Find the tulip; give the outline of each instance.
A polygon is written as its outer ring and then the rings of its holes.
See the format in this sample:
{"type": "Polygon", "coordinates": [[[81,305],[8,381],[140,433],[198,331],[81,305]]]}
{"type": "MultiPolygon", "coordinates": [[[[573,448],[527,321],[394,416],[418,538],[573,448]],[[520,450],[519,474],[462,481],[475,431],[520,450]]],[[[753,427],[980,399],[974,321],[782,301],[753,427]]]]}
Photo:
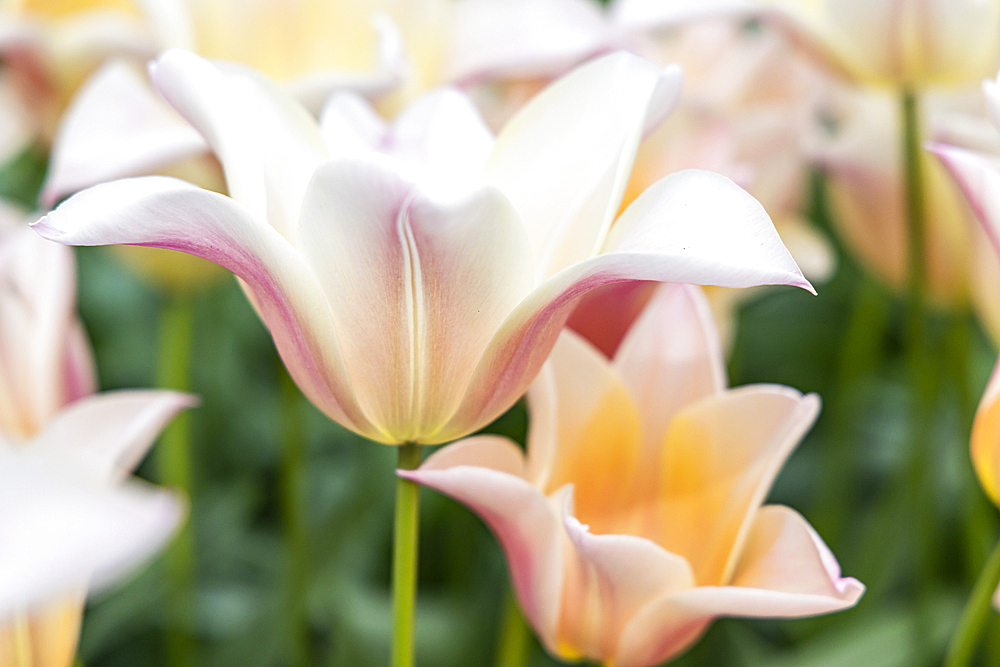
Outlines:
{"type": "MultiPolygon", "coordinates": [[[[763,0],[755,4],[764,10],[763,17],[788,30],[799,43],[832,68],[856,80],[876,85],[904,86],[914,88],[938,85],[964,85],[990,73],[1000,55],[1000,2],[989,0],[763,0]]],[[[648,0],[637,0],[648,6],[648,0]]]]}
{"type": "MultiPolygon", "coordinates": [[[[1000,158],[995,154],[939,143],[929,146],[955,178],[981,223],[993,252],[1000,257],[1000,158]]],[[[1000,365],[994,370],[977,410],[971,437],[971,457],[980,482],[988,497],[996,504],[1000,504],[1000,399],[1000,365]]],[[[987,80],[983,85],[987,111],[995,127],[1000,132],[1000,84],[995,80],[987,80]]],[[[1000,589],[994,597],[994,605],[1000,610],[1000,589]]],[[[995,304],[996,291],[994,286],[992,297],[995,304]]],[[[993,576],[1000,577],[1000,569],[993,576]]]]}
{"type": "MultiPolygon", "coordinates": [[[[893,98],[879,93],[855,91],[844,95],[829,111],[835,131],[818,135],[812,150],[815,159],[827,176],[827,191],[834,224],[839,228],[841,237],[867,267],[895,290],[904,290],[908,279],[907,243],[908,233],[903,174],[897,157],[900,152],[900,122],[893,98]]],[[[970,286],[977,285],[976,276],[991,258],[976,254],[973,213],[943,167],[928,154],[922,160],[927,221],[925,252],[928,293],[938,305],[963,306],[969,301],[970,286]]],[[[929,134],[944,133],[958,111],[976,111],[963,95],[928,95],[925,104],[929,134]]]]}
{"type": "Polygon", "coordinates": [[[27,227],[24,214],[6,206],[0,206],[0,433],[10,437],[26,437],[35,433],[64,406],[93,392],[96,387],[95,369],[89,343],[75,311],[76,288],[73,255],[69,249],[42,240],[27,227]]]}
{"type": "Polygon", "coordinates": [[[76,402],[52,418],[42,430],[25,439],[6,432],[0,433],[0,539],[5,547],[0,552],[0,665],[19,667],[69,667],[73,664],[86,592],[113,584],[164,545],[183,517],[186,508],[180,496],[133,481],[124,481],[163,427],[179,409],[193,404],[190,396],[158,391],[122,391],[95,395],[76,402]]]}
{"type": "Polygon", "coordinates": [[[337,113],[319,128],[304,110],[260,77],[231,65],[216,65],[179,50],[160,57],[152,76],[161,93],[199,129],[224,166],[230,198],[169,178],[148,177],[103,184],[74,196],[33,226],[45,238],[78,245],[120,243],[166,247],[207,257],[241,277],[291,374],[307,396],[330,417],[359,434],[384,443],[438,443],[454,439],[489,424],[521,395],[537,372],[577,298],[600,285],[637,280],[680,281],[738,287],[767,283],[809,286],[782,245],[760,204],[724,177],[692,170],[659,181],[616,217],[641,133],[668,114],[680,85],[679,73],[618,52],[576,70],[539,95],[494,139],[464,98],[448,90],[430,96],[401,117],[388,135],[360,120],[353,139],[337,113]],[[359,137],[368,137],[395,155],[368,151],[359,137]]]}
{"type": "Polygon", "coordinates": [[[854,606],[865,589],[857,580],[842,577],[836,560],[803,517],[788,507],[762,504],[777,473],[819,411],[819,398],[779,386],[761,384],[726,390],[720,341],[704,297],[692,286],[670,285],[660,287],[610,360],[569,330],[561,335],[544,370],[527,395],[531,420],[526,454],[510,440],[491,435],[468,438],[436,452],[419,469],[398,474],[446,494],[469,506],[491,527],[505,551],[514,589],[525,616],[549,651],[563,660],[586,658],[621,667],[647,667],[675,656],[692,645],[716,616],[795,617],[827,613],[854,606]]]}

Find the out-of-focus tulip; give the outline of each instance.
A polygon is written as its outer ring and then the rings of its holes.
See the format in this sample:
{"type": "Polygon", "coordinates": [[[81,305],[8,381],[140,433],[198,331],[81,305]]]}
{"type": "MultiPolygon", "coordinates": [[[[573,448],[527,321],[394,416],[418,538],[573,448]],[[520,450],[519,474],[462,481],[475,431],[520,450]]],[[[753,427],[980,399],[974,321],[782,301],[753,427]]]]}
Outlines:
{"type": "Polygon", "coordinates": [[[186,511],[183,501],[173,493],[125,480],[161,430],[177,411],[192,404],[191,396],[159,391],[122,391],[96,395],[82,399],[56,415],[42,429],[26,438],[7,432],[0,433],[0,539],[5,547],[0,552],[0,665],[44,667],[70,667],[74,659],[86,592],[111,584],[159,549],[174,531],[186,511]]]}
{"type": "MultiPolygon", "coordinates": [[[[958,182],[982,225],[990,248],[995,255],[994,260],[1000,256],[1000,155],[940,143],[931,146],[931,150],[936,153],[958,182]]],[[[994,503],[1000,505],[1000,361],[998,361],[979,405],[971,433],[971,456],[977,474],[986,493],[994,503]]],[[[1000,132],[1000,84],[995,80],[987,80],[983,86],[987,111],[996,129],[1000,132]]],[[[993,285],[988,296],[996,306],[999,283],[993,285]]],[[[1000,610],[1000,589],[994,597],[994,605],[1000,610]]]]}
{"type": "MultiPolygon", "coordinates": [[[[924,87],[938,85],[966,85],[992,73],[1000,56],[1000,3],[996,0],[760,0],[757,5],[765,9],[764,17],[787,29],[807,49],[832,66],[861,81],[881,85],[924,87]]],[[[654,4],[647,0],[633,0],[648,5],[654,4]]]]}
{"type": "Polygon", "coordinates": [[[788,507],[762,504],[780,468],[814,420],[819,408],[819,398],[779,386],[761,384],[726,390],[721,347],[708,307],[696,287],[661,286],[610,361],[572,332],[564,332],[527,397],[531,420],[526,456],[516,444],[498,436],[479,436],[455,443],[434,454],[417,471],[400,471],[399,475],[438,490],[469,506],[490,526],[504,547],[514,588],[527,619],[551,653],[565,659],[590,658],[620,667],[644,667],[662,662],[688,648],[717,616],[794,617],[827,613],[853,607],[865,589],[857,580],[842,577],[833,555],[801,515],[788,507]]]}
{"type": "MultiPolygon", "coordinates": [[[[838,226],[841,237],[863,263],[895,289],[904,289],[907,283],[907,244],[908,230],[903,173],[900,161],[901,121],[897,103],[893,96],[872,91],[849,91],[835,97],[829,107],[830,131],[818,133],[813,148],[814,158],[827,174],[827,190],[834,224],[838,226]]],[[[966,304],[969,297],[970,272],[977,270],[970,254],[970,231],[973,225],[972,212],[947,172],[931,155],[923,158],[925,181],[927,282],[930,296],[940,304],[966,304]]],[[[935,135],[951,113],[974,111],[966,96],[928,95],[924,97],[927,134],[935,135]]]]}
{"type": "Polygon", "coordinates": [[[88,341],[76,313],[76,277],[72,251],[42,240],[28,228],[25,213],[0,206],[0,432],[8,437],[25,437],[35,433],[63,406],[93,392],[96,387],[94,364],[88,341]]]}
{"type": "Polygon", "coordinates": [[[704,172],[686,171],[658,182],[617,215],[642,132],[660,122],[675,102],[681,75],[620,52],[579,68],[544,91],[511,120],[495,141],[464,96],[447,90],[426,97],[386,131],[361,113],[352,126],[346,113],[326,113],[322,127],[277,88],[248,70],[214,64],[177,50],[161,57],[152,72],[160,92],[198,128],[223,163],[230,198],[161,176],[104,183],[73,197],[34,226],[45,237],[72,245],[119,243],[165,247],[207,257],[241,276],[295,381],[322,411],[350,429],[381,442],[443,443],[478,429],[507,409],[531,383],[578,297],[601,285],[638,280],[708,283],[734,287],[768,283],[808,286],[757,202],[726,178],[704,172]]]}

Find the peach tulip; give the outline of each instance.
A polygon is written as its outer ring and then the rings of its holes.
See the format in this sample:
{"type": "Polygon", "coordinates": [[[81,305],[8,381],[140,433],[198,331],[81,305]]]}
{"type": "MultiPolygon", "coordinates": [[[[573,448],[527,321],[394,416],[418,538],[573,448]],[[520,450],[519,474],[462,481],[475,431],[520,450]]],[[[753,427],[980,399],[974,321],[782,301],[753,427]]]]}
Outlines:
{"type": "Polygon", "coordinates": [[[384,443],[440,443],[465,435],[489,423],[517,400],[537,373],[578,297],[603,284],[641,280],[711,283],[734,287],[771,283],[809,287],[757,202],[726,178],[704,172],[686,171],[658,182],[617,215],[642,132],[661,121],[676,100],[681,75],[621,52],[579,68],[538,95],[494,138],[463,95],[445,89],[420,100],[388,130],[342,113],[330,113],[319,127],[304,109],[259,75],[233,65],[213,64],[185,51],[162,55],[151,72],[158,89],[202,134],[224,166],[230,198],[163,176],[129,179],[94,187],[71,198],[34,226],[45,237],[72,245],[119,243],[172,248],[212,259],[242,278],[290,373],[309,398],[330,417],[358,433],[384,443]]]}
{"type": "Polygon", "coordinates": [[[720,342],[704,297],[693,286],[661,286],[610,360],[572,332],[565,331],[527,397],[531,420],[526,455],[515,443],[494,435],[472,437],[437,451],[416,471],[398,471],[401,476],[442,492],[469,506],[493,529],[506,554],[514,589],[524,614],[548,650],[564,660],[586,658],[618,667],[648,667],[675,656],[693,644],[716,616],[788,618],[827,613],[853,607],[865,589],[857,580],[842,577],[835,559],[803,517],[788,507],[762,504],[780,468],[814,420],[819,408],[819,398],[776,385],[756,385],[726,390],[720,342]]]}
{"type": "Polygon", "coordinates": [[[126,479],[160,431],[178,410],[193,403],[189,396],[164,391],[120,391],[88,396],[55,415],[41,430],[26,438],[0,431],[0,575],[0,665],[7,667],[70,667],[74,660],[86,592],[110,585],[160,548],[171,536],[185,513],[185,504],[176,494],[126,479]]]}

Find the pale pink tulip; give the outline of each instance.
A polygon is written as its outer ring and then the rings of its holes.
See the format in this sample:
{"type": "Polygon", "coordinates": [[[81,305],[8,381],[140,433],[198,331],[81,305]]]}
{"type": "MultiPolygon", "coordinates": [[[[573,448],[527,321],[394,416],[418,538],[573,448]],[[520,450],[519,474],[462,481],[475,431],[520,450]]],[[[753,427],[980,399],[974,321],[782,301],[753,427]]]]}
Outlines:
{"type": "Polygon", "coordinates": [[[865,589],[857,580],[842,577],[835,558],[802,516],[788,507],[762,504],[780,468],[814,420],[819,408],[819,398],[779,386],[761,384],[726,390],[720,342],[703,296],[693,286],[661,286],[610,361],[574,333],[565,331],[527,397],[531,420],[526,455],[512,442],[497,436],[477,436],[448,446],[433,455],[417,471],[400,471],[399,475],[438,490],[469,506],[491,527],[505,551],[515,592],[525,615],[548,650],[562,659],[588,658],[619,667],[644,667],[662,662],[691,646],[716,616],[795,617],[827,613],[853,607],[865,589]]]}
{"type": "Polygon", "coordinates": [[[198,128],[224,165],[230,198],[170,178],[148,177],[101,185],[74,196],[34,226],[43,236],[69,244],[124,243],[172,248],[209,258],[241,276],[295,381],[325,414],[356,432],[382,442],[444,443],[482,427],[507,409],[531,383],[578,297],[603,284],[641,280],[711,283],[734,287],[765,283],[809,286],[780,242],[766,214],[750,196],[722,176],[689,170],[658,182],[617,215],[632,162],[644,131],[662,120],[674,104],[681,76],[621,52],[584,65],[537,96],[494,140],[464,97],[446,90],[422,100],[389,131],[369,127],[389,153],[329,148],[323,141],[342,142],[345,114],[329,114],[330,126],[318,127],[308,114],[269,82],[235,65],[215,64],[176,50],[159,58],[152,76],[162,94],[198,128]]]}
{"type": "Polygon", "coordinates": [[[191,397],[164,391],[126,391],[101,394],[82,399],[54,416],[41,431],[26,439],[0,431],[0,665],[32,665],[36,667],[69,667],[73,663],[86,593],[112,584],[160,548],[172,534],[185,513],[185,502],[175,494],[126,479],[161,430],[177,411],[193,403],[191,397]]]}
{"type": "Polygon", "coordinates": [[[28,228],[25,214],[0,204],[0,433],[10,437],[27,437],[37,432],[63,406],[93,392],[96,386],[94,365],[89,343],[76,313],[76,287],[75,264],[71,250],[42,240],[28,228]]]}

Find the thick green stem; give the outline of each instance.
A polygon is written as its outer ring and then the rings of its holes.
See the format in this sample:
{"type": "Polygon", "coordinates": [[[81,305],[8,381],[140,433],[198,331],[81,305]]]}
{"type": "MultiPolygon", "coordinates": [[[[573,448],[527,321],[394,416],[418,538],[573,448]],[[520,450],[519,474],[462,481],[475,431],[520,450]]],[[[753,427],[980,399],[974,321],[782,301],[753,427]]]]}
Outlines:
{"type": "MultiPolygon", "coordinates": [[[[391,667],[411,667],[415,664],[414,653],[415,608],[417,588],[417,565],[419,526],[419,486],[413,482],[398,477],[396,491],[393,561],[393,610],[394,626],[391,667]]],[[[406,470],[414,469],[421,463],[421,445],[409,443],[398,446],[398,468],[406,470]]]]}
{"type": "MultiPolygon", "coordinates": [[[[178,534],[165,555],[167,582],[167,640],[168,664],[172,667],[188,667],[194,663],[194,642],[191,632],[194,609],[195,553],[192,527],[189,520],[178,534]]],[[[193,303],[189,294],[173,292],[166,295],[161,314],[158,387],[186,391],[190,389],[191,358],[194,320],[193,303]]],[[[156,465],[160,481],[165,485],[182,490],[194,502],[191,479],[190,427],[187,413],[181,413],[166,429],[156,450],[156,465]]]]}
{"type": "Polygon", "coordinates": [[[285,535],[286,561],[286,611],[285,616],[289,640],[290,664],[305,667],[312,665],[307,608],[307,596],[310,564],[305,495],[305,438],[301,397],[298,389],[283,366],[278,363],[281,388],[282,424],[282,449],[283,455],[281,481],[282,513],[285,535]]]}
{"type": "Polygon", "coordinates": [[[501,633],[498,645],[496,667],[523,667],[526,663],[529,654],[530,644],[530,631],[520,610],[512,592],[508,591],[504,603],[501,633]]]}
{"type": "Polygon", "coordinates": [[[964,609],[956,630],[950,642],[944,667],[965,667],[970,664],[975,652],[979,639],[990,613],[992,595],[1000,582],[1000,544],[998,544],[980,574],[964,609]]]}

